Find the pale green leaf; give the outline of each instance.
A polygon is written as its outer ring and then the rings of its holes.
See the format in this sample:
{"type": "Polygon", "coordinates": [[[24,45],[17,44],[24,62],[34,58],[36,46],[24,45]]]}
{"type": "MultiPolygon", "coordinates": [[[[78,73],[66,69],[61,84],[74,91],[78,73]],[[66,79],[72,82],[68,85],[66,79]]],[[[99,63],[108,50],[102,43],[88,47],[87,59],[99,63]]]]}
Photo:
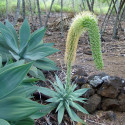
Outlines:
{"type": "Polygon", "coordinates": [[[25,48],[28,43],[28,41],[30,37],[30,27],[28,23],[27,19],[25,19],[19,31],[20,43],[20,52],[25,48]]]}
{"type": "Polygon", "coordinates": [[[13,68],[21,65],[24,64],[24,60],[21,60],[14,63],[10,64],[9,64],[1,68],[0,69],[0,73],[1,73],[9,69],[12,69],[13,68]]]}
{"type": "Polygon", "coordinates": [[[16,122],[15,125],[34,125],[35,123],[35,121],[34,120],[30,118],[27,118],[16,122]]]}
{"type": "Polygon", "coordinates": [[[89,89],[90,88],[82,88],[84,89],[79,89],[73,92],[73,95],[77,97],[81,96],[86,93],[89,89]]]}
{"type": "Polygon", "coordinates": [[[44,58],[40,60],[37,60],[34,64],[36,67],[41,69],[44,70],[48,71],[53,70],[58,70],[57,66],[56,68],[56,63],[51,60],[47,58],[44,58]]]}
{"type": "Polygon", "coordinates": [[[6,120],[2,119],[0,119],[0,125],[10,125],[6,120]]]}
{"type": "Polygon", "coordinates": [[[0,73],[0,98],[2,98],[10,93],[20,84],[27,73],[32,64],[33,63],[29,63],[29,64],[22,65],[17,67],[15,67],[11,69],[5,70],[4,72],[0,73]]]}
{"type": "Polygon", "coordinates": [[[18,97],[11,97],[0,100],[0,118],[10,121],[15,121],[19,120],[24,119],[29,116],[35,113],[41,109],[42,109],[42,105],[36,102],[32,101],[29,99],[22,97],[16,96],[18,97]]]}
{"type": "Polygon", "coordinates": [[[86,109],[85,109],[81,106],[78,104],[74,102],[70,102],[70,106],[71,106],[78,110],[82,112],[82,113],[89,114],[86,109]]]}
{"type": "Polygon", "coordinates": [[[13,48],[11,49],[17,53],[19,53],[19,51],[17,43],[15,39],[12,34],[8,31],[1,28],[0,27],[0,31],[5,40],[6,44],[11,48],[13,48]]]}
{"type": "Polygon", "coordinates": [[[64,107],[63,105],[60,109],[59,107],[58,114],[58,123],[61,124],[64,114],[64,107]]]}
{"type": "Polygon", "coordinates": [[[58,86],[60,89],[61,90],[65,89],[64,88],[62,83],[56,74],[56,79],[58,86]]]}
{"type": "Polygon", "coordinates": [[[6,21],[6,26],[10,31],[13,35],[18,45],[18,36],[16,31],[13,25],[7,20],[6,21]]]}
{"type": "Polygon", "coordinates": [[[28,43],[28,46],[27,51],[31,51],[33,49],[40,43],[44,36],[45,32],[46,29],[43,27],[41,27],[41,28],[32,33],[30,39],[28,43]]]}
{"type": "Polygon", "coordinates": [[[45,95],[52,97],[58,96],[56,95],[58,94],[54,91],[48,88],[43,87],[39,87],[38,90],[40,92],[45,95]]]}

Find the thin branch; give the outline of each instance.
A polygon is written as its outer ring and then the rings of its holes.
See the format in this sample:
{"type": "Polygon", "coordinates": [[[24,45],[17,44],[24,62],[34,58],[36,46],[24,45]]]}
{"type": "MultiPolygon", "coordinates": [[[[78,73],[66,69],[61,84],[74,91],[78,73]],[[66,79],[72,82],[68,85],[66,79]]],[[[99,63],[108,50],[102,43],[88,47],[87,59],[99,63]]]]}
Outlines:
{"type": "Polygon", "coordinates": [[[45,24],[45,28],[47,25],[49,16],[54,2],[54,0],[52,0],[50,8],[48,14],[46,18],[45,24]]]}

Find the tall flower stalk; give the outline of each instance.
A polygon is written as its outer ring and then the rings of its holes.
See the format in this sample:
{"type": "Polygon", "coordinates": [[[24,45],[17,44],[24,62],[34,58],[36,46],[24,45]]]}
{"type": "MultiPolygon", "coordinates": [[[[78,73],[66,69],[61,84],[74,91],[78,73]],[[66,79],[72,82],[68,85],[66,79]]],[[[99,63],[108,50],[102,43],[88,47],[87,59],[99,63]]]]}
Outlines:
{"type": "Polygon", "coordinates": [[[65,62],[67,66],[67,80],[66,78],[67,89],[71,84],[71,74],[72,64],[74,63],[76,56],[76,52],[79,38],[81,35],[83,33],[87,31],[88,31],[90,42],[92,53],[92,55],[94,59],[95,64],[97,69],[102,69],[103,67],[103,62],[101,48],[101,43],[99,30],[98,26],[98,22],[96,18],[96,16],[89,12],[83,12],[79,14],[74,18],[68,33],[67,38],[66,46],[65,57],[65,62]]]}

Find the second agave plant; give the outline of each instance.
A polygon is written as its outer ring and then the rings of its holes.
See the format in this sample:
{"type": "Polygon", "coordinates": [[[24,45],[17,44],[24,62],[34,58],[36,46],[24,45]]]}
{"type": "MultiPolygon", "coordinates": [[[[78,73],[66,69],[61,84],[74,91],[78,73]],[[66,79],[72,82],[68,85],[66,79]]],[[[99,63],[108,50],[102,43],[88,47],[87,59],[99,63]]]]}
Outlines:
{"type": "Polygon", "coordinates": [[[56,64],[51,60],[46,57],[58,51],[60,51],[52,47],[55,44],[51,43],[43,43],[43,39],[45,32],[46,28],[42,27],[31,34],[30,27],[26,18],[19,31],[19,39],[15,29],[11,23],[7,21],[6,20],[6,25],[5,25],[0,22],[0,54],[4,57],[6,57],[5,60],[12,58],[17,61],[22,59],[26,61],[24,62],[29,62],[34,61],[34,63],[29,72],[32,76],[36,77],[42,80],[46,80],[45,79],[44,75],[40,69],[49,71],[50,70],[57,70],[56,64]]]}

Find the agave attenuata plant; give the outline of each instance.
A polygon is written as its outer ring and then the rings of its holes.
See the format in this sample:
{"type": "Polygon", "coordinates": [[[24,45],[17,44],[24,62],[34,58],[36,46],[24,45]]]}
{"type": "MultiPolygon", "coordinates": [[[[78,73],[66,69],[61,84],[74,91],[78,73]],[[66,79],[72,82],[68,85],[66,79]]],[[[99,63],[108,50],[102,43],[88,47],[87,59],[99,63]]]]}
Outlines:
{"type": "Polygon", "coordinates": [[[48,71],[53,70],[57,70],[56,64],[51,60],[46,57],[58,51],[60,51],[52,47],[55,44],[51,43],[43,43],[43,39],[46,29],[43,27],[42,27],[31,34],[30,27],[28,23],[27,19],[25,19],[19,31],[19,38],[16,31],[12,24],[7,20],[5,26],[4,24],[0,22],[0,53],[5,60],[12,58],[17,61],[22,59],[26,61],[24,62],[29,62],[34,61],[34,63],[31,68],[29,72],[32,76],[36,77],[42,80],[45,80],[44,73],[43,75],[42,70],[46,70],[48,71]]]}

